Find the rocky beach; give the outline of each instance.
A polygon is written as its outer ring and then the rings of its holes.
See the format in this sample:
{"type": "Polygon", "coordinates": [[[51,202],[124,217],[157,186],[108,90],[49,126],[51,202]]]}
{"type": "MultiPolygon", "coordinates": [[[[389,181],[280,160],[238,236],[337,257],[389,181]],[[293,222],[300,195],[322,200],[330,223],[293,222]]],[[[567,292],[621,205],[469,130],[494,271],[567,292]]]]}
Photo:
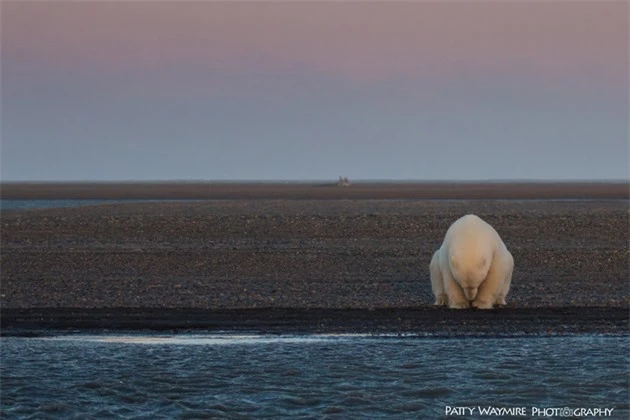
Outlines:
{"type": "MultiPolygon", "coordinates": [[[[23,210],[6,210],[2,212],[1,297],[3,333],[52,328],[216,329],[235,328],[264,331],[412,332],[451,335],[586,332],[628,333],[629,288],[628,199],[601,197],[574,199],[516,199],[486,192],[484,198],[440,199],[401,199],[390,191],[385,197],[377,194],[364,198],[286,198],[281,195],[268,198],[199,199],[187,201],[161,201],[115,202],[85,206],[23,210]],[[507,307],[490,311],[434,309],[428,267],[432,253],[439,247],[448,226],[461,215],[475,213],[494,226],[515,258],[515,270],[507,307]]],[[[352,187],[330,189],[352,191],[352,187]]]]}

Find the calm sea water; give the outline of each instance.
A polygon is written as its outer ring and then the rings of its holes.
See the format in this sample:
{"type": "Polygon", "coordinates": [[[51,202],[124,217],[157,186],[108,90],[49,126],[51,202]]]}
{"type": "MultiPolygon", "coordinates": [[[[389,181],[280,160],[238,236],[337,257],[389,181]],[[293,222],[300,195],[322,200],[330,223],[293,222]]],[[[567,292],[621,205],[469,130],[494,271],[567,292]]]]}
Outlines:
{"type": "Polygon", "coordinates": [[[1,418],[213,418],[443,418],[448,407],[470,407],[479,418],[479,407],[523,408],[526,417],[532,417],[532,409],[579,409],[606,408],[614,410],[612,418],[629,418],[630,346],[628,337],[596,336],[446,339],[413,337],[330,336],[157,335],[77,335],[42,338],[1,338],[1,418]]]}
{"type": "Polygon", "coordinates": [[[0,210],[18,210],[53,208],[64,208],[85,206],[103,204],[146,202],[193,202],[202,200],[188,199],[102,199],[23,199],[5,199],[0,201],[0,210]]]}

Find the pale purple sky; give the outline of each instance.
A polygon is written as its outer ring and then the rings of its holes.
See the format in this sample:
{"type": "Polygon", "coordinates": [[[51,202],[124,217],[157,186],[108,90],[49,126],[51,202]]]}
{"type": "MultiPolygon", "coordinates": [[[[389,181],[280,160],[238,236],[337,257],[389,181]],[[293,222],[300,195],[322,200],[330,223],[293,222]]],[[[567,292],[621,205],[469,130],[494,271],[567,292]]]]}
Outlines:
{"type": "Polygon", "coordinates": [[[629,179],[628,94],[628,5],[627,1],[521,1],[347,2],[193,1],[5,1],[1,3],[2,180],[317,180],[338,178],[404,180],[629,179]]]}

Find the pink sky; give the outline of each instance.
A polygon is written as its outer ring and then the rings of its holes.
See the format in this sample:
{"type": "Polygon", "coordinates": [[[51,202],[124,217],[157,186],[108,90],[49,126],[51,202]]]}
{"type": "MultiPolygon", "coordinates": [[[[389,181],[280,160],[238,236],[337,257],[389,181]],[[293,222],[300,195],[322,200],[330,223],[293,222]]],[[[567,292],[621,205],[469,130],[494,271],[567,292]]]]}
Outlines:
{"type": "Polygon", "coordinates": [[[447,2],[306,3],[294,4],[283,2],[190,2],[128,2],[112,1],[87,3],[50,1],[46,2],[3,3],[4,55],[66,71],[145,72],[157,67],[194,65],[227,71],[256,68],[266,71],[303,69],[357,83],[376,83],[404,79],[448,80],[461,74],[508,75],[550,83],[571,80],[579,82],[593,74],[601,76],[611,84],[619,86],[627,76],[624,61],[616,57],[627,45],[627,2],[538,2],[534,8],[531,2],[503,4],[492,1],[477,3],[447,2]]]}
{"type": "Polygon", "coordinates": [[[501,1],[368,2],[348,1],[279,2],[261,1],[5,1],[1,1],[2,69],[2,175],[11,179],[319,179],[342,174],[351,178],[402,179],[615,179],[628,177],[628,2],[563,0],[501,1]]]}

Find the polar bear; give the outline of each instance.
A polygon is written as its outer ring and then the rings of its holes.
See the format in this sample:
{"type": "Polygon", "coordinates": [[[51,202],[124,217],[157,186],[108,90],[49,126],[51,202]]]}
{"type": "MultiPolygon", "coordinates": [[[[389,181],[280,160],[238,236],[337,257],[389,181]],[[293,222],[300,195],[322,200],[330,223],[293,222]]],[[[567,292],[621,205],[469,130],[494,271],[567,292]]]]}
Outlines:
{"type": "Polygon", "coordinates": [[[476,215],[468,214],[455,221],[448,229],[441,247],[434,253],[430,265],[430,274],[433,293],[436,297],[435,305],[459,309],[471,306],[480,309],[490,309],[497,305],[506,305],[505,299],[510,287],[514,262],[511,254],[494,228],[476,215]]]}

